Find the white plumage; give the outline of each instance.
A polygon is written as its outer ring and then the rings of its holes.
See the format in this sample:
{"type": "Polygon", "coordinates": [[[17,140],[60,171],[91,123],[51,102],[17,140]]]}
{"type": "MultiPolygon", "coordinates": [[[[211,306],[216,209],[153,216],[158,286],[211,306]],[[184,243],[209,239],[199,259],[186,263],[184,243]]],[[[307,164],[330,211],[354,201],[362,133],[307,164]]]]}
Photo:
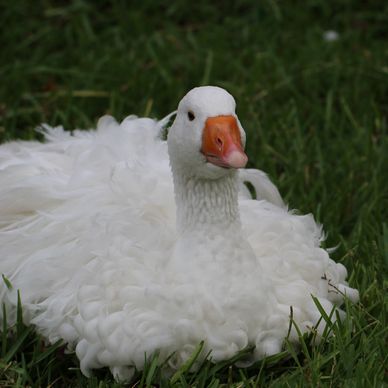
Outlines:
{"type": "MultiPolygon", "coordinates": [[[[222,89],[214,87],[193,88],[180,102],[174,124],[169,131],[168,142],[161,140],[160,133],[166,122],[131,116],[119,124],[111,117],[101,117],[96,131],[75,131],[71,134],[60,127],[44,127],[46,142],[11,142],[0,147],[0,271],[13,284],[10,291],[4,283],[0,289],[0,300],[6,303],[9,321],[14,322],[18,289],[21,294],[25,322],[35,325],[38,331],[51,341],[62,339],[75,349],[84,373],[89,374],[91,369],[108,366],[117,379],[129,379],[134,368],[143,369],[145,357],[159,350],[162,359],[175,352],[168,365],[171,369],[179,368],[202,339],[206,342],[203,357],[210,350],[214,361],[228,358],[248,345],[256,345],[253,360],[278,352],[289,328],[290,305],[300,329],[305,331],[319,320],[320,314],[311,297],[316,296],[327,311],[342,303],[344,294],[356,302],[359,293],[346,285],[346,268],[330,259],[327,252],[320,247],[323,232],[310,215],[300,216],[287,210],[276,188],[261,171],[239,169],[246,163],[244,152],[245,134],[236,116],[234,98],[222,89]],[[251,181],[256,190],[259,200],[252,200],[242,181],[251,181]],[[208,134],[222,154],[207,151],[205,138],[208,134]],[[223,125],[235,128],[223,138],[218,129],[223,125]]],[[[291,331],[291,339],[297,340],[296,334],[291,331]]]]}

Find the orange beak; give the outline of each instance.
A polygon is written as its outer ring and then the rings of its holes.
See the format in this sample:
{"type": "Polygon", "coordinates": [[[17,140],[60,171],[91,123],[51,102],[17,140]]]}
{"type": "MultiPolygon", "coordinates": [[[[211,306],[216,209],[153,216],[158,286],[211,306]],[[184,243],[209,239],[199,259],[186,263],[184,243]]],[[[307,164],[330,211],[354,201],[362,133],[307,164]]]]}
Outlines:
{"type": "Polygon", "coordinates": [[[248,158],[243,149],[240,132],[235,116],[227,115],[229,116],[222,116],[210,117],[206,120],[202,138],[202,146],[201,151],[206,158],[207,162],[211,163],[217,166],[227,168],[242,168],[246,165],[248,158]]]}

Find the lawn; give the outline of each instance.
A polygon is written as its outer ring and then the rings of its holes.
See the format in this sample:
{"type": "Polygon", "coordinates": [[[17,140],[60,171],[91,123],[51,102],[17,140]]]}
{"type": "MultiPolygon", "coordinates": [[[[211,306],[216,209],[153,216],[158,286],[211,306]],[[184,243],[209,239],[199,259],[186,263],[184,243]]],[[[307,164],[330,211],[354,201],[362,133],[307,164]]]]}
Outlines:
{"type": "MultiPolygon", "coordinates": [[[[37,138],[34,128],[43,122],[71,129],[93,127],[100,116],[109,112],[120,120],[129,114],[161,118],[173,110],[184,93],[194,86],[210,84],[224,87],[236,97],[239,117],[247,133],[250,166],[266,171],[291,207],[303,213],[313,213],[327,232],[326,247],[339,246],[332,256],[348,268],[350,284],[360,290],[361,300],[357,305],[346,305],[347,320],[327,328],[334,334],[316,346],[311,346],[311,338],[305,337],[299,350],[286,343],[283,354],[245,369],[235,367],[232,361],[214,365],[208,362],[195,374],[184,369],[169,379],[162,376],[155,356],[143,374],[139,373],[133,383],[139,386],[244,386],[381,387],[387,384],[387,358],[388,172],[388,2],[339,0],[281,1],[272,0],[250,1],[151,1],[135,2],[120,0],[100,1],[2,0],[0,4],[0,18],[2,29],[0,36],[0,141],[37,138]],[[332,41],[323,38],[327,30],[337,31],[337,39],[332,41]]],[[[0,359],[0,386],[108,387],[117,385],[106,370],[96,371],[94,378],[87,379],[79,372],[76,356],[65,353],[61,344],[46,345],[33,331],[20,323],[1,336],[0,359]]]]}

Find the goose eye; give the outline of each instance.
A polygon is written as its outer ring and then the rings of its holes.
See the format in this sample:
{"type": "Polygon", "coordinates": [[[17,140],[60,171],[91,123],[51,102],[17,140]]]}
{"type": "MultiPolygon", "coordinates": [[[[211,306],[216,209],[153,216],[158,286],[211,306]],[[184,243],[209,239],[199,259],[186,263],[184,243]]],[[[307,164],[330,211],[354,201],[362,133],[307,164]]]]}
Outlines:
{"type": "Polygon", "coordinates": [[[190,111],[186,114],[188,115],[188,119],[191,121],[193,121],[195,118],[195,116],[193,112],[191,111],[190,111]]]}

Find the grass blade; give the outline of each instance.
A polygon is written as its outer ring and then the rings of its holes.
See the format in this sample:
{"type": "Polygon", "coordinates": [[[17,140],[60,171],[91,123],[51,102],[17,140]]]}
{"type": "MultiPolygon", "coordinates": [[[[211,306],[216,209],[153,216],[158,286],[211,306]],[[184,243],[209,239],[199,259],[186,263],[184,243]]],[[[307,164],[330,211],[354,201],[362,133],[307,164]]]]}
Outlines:
{"type": "Polygon", "coordinates": [[[204,341],[201,341],[193,352],[189,359],[185,362],[179,370],[173,375],[171,379],[171,383],[174,384],[179,380],[182,375],[190,370],[194,363],[198,358],[202,351],[204,346],[204,341]]]}

